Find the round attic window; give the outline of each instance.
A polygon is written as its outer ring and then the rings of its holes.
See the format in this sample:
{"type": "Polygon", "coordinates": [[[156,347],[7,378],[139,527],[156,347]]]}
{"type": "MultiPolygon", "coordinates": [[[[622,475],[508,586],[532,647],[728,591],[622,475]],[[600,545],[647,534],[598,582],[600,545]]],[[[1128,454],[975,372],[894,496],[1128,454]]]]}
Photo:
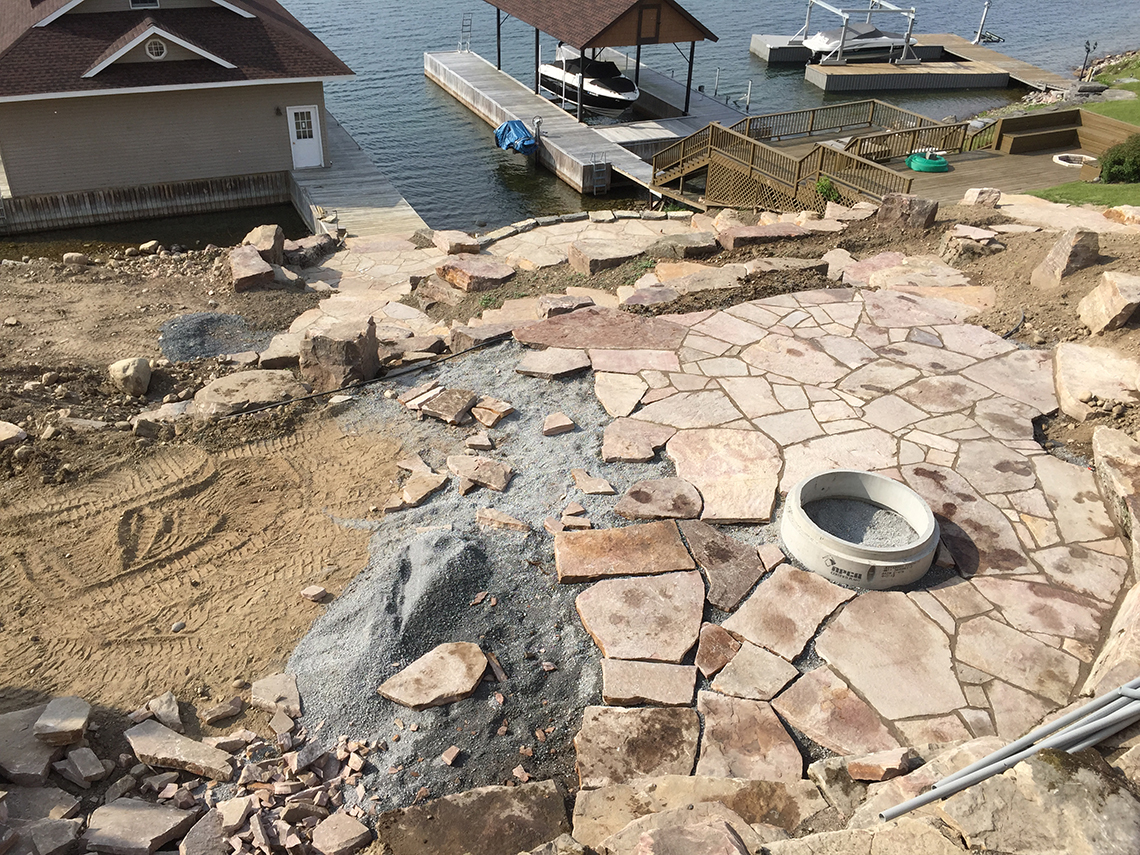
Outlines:
{"type": "Polygon", "coordinates": [[[146,43],[145,48],[147,54],[151,59],[158,60],[163,59],[167,53],[167,47],[162,39],[153,38],[146,43]]]}

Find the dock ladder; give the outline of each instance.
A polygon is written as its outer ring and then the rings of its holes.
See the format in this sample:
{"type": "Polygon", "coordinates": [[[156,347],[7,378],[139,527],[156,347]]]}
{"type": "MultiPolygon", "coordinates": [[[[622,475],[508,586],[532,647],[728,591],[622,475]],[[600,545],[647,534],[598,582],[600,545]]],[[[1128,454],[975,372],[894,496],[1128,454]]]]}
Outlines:
{"type": "Polygon", "coordinates": [[[587,187],[591,190],[593,195],[603,195],[608,192],[610,180],[610,165],[608,159],[608,154],[594,154],[591,159],[590,168],[587,187]]]}
{"type": "Polygon", "coordinates": [[[458,46],[458,52],[462,53],[471,51],[471,39],[473,23],[473,13],[469,12],[465,12],[462,17],[461,30],[458,46]]]}

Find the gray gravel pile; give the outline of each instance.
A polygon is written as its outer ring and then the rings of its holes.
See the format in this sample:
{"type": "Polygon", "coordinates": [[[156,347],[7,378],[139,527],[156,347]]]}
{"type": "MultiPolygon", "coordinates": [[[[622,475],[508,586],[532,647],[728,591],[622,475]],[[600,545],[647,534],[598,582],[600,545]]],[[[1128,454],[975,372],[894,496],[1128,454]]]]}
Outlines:
{"type": "MultiPolygon", "coordinates": [[[[434,796],[512,780],[512,770],[521,764],[530,775],[576,783],[572,742],[586,705],[600,703],[600,655],[577,617],[573,600],[586,585],[558,585],[553,559],[553,537],[543,530],[542,521],[575,500],[585,507],[596,528],[629,524],[611,513],[621,492],[636,480],[673,475],[672,464],[603,464],[600,457],[602,431],[610,420],[593,395],[592,376],[564,381],[547,381],[515,374],[523,349],[509,342],[440,366],[436,375],[444,386],[463,388],[512,402],[517,411],[490,431],[497,450],[481,453],[510,463],[516,474],[504,494],[479,489],[465,497],[458,494],[453,480],[419,507],[391,513],[380,521],[344,520],[347,526],[373,528],[369,563],[298,644],[286,668],[297,675],[307,727],[331,746],[338,735],[387,742],[388,750],[371,756],[366,787],[381,796],[377,808],[407,804],[425,784],[434,796]],[[375,687],[419,656],[447,641],[472,641],[495,653],[510,679],[505,683],[484,681],[471,699],[416,713],[379,697],[375,687]],[[479,529],[473,519],[479,507],[492,507],[532,524],[531,534],[479,529]],[[611,480],[619,496],[586,496],[574,487],[569,471],[577,466],[611,480]],[[542,437],[543,418],[557,410],[573,418],[580,428],[557,437],[542,437]],[[459,761],[449,769],[438,756],[453,744],[463,750],[459,761]],[[533,758],[519,754],[523,745],[533,750],[533,758]],[[471,604],[483,590],[488,594],[478,605],[471,604]]],[[[345,430],[363,434],[373,431],[402,436],[408,453],[418,452],[437,471],[446,471],[446,456],[463,452],[463,440],[480,426],[450,427],[432,418],[422,420],[382,393],[383,388],[404,389],[433,375],[417,374],[390,385],[382,383],[344,407],[338,418],[345,430]]]]}
{"type": "Polygon", "coordinates": [[[201,359],[253,350],[259,352],[267,347],[273,335],[272,331],[252,331],[243,316],[214,312],[198,312],[175,316],[160,326],[159,344],[164,356],[173,362],[201,359]]]}
{"type": "Polygon", "coordinates": [[[897,512],[859,499],[845,498],[825,498],[803,504],[803,510],[812,522],[822,530],[847,542],[871,548],[898,548],[914,542],[918,535],[911,525],[897,512]]]}

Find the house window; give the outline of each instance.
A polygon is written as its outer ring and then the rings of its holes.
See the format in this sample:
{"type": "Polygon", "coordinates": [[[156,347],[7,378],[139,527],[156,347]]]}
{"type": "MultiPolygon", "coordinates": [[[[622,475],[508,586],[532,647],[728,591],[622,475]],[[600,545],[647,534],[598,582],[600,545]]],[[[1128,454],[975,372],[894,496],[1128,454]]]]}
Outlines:
{"type": "Polygon", "coordinates": [[[155,9],[159,9],[159,0],[129,0],[130,9],[134,10],[155,9]]]}
{"type": "Polygon", "coordinates": [[[305,140],[314,138],[313,120],[311,111],[305,110],[301,110],[294,113],[295,131],[295,136],[297,140],[305,140]]]}
{"type": "Polygon", "coordinates": [[[145,44],[145,51],[150,58],[156,60],[161,60],[166,56],[167,52],[166,44],[160,38],[152,38],[145,44]]]}

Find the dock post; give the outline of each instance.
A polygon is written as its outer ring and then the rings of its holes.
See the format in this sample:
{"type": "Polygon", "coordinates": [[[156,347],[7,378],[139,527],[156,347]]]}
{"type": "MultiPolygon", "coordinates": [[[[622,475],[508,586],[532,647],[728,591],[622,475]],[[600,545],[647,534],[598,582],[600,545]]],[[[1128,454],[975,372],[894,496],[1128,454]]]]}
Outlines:
{"type": "Polygon", "coordinates": [[[688,115],[690,107],[690,102],[692,81],[694,64],[695,46],[695,41],[691,41],[690,44],[686,90],[684,109],[683,111],[685,115],[688,115]]]}
{"type": "Polygon", "coordinates": [[[501,19],[501,11],[496,6],[496,68],[501,71],[501,28],[502,24],[501,19]]]}
{"type": "Polygon", "coordinates": [[[639,84],[639,76],[641,61],[641,50],[642,46],[640,40],[636,46],[635,65],[635,75],[634,80],[635,86],[639,84]]]}
{"type": "Polygon", "coordinates": [[[536,95],[540,93],[540,75],[539,71],[540,65],[540,31],[536,26],[535,31],[535,78],[534,91],[536,95]]]}

